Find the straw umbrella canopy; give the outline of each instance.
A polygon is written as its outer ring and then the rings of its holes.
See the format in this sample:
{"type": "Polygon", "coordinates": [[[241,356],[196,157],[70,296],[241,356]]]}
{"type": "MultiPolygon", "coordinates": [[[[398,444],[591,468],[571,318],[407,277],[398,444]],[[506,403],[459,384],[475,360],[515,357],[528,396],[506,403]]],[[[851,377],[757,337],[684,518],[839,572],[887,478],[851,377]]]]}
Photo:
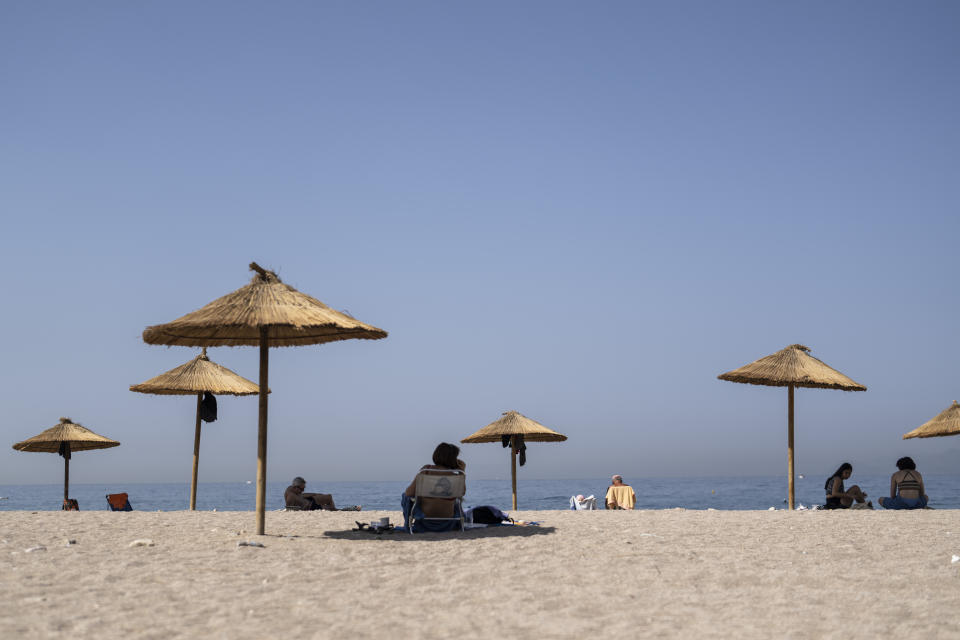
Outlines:
{"type": "Polygon", "coordinates": [[[930,420],[919,427],[903,435],[903,439],[938,437],[956,435],[960,434],[960,404],[955,400],[952,405],[930,420]]]}
{"type": "Polygon", "coordinates": [[[788,390],[788,507],[794,510],[795,502],[794,469],[794,387],[837,389],[848,391],[866,391],[866,387],[856,382],[817,359],[809,355],[810,348],[799,344],[793,344],[775,353],[718,376],[720,380],[767,386],[786,386],[788,390]]]}
{"type": "Polygon", "coordinates": [[[252,262],[249,268],[256,272],[249,284],[169,323],[146,328],[142,335],[147,344],[191,346],[259,346],[260,359],[257,489],[256,504],[258,534],[264,534],[267,436],[267,405],[269,347],[310,345],[350,339],[378,339],[387,337],[386,331],[359,321],[347,314],[338,311],[282,282],[274,272],[266,270],[252,262]]]}
{"type": "Polygon", "coordinates": [[[517,510],[517,494],[516,463],[520,442],[561,442],[567,440],[567,436],[559,433],[513,410],[503,413],[501,418],[491,423],[460,441],[464,443],[474,443],[503,442],[505,438],[509,438],[511,454],[512,508],[517,510]]]}
{"type": "Polygon", "coordinates": [[[13,449],[20,451],[57,453],[64,457],[65,470],[64,475],[64,500],[69,499],[69,463],[72,452],[115,447],[121,445],[118,441],[99,435],[66,417],[61,417],[58,424],[33,437],[13,445],[13,449]]]}
{"type": "Polygon", "coordinates": [[[197,395],[194,450],[189,510],[195,510],[198,472],[199,449],[201,433],[201,404],[204,393],[209,392],[216,395],[230,395],[241,396],[259,394],[259,388],[255,383],[210,360],[204,347],[200,354],[188,362],[140,384],[130,386],[130,390],[135,392],[159,395],[197,395]]]}

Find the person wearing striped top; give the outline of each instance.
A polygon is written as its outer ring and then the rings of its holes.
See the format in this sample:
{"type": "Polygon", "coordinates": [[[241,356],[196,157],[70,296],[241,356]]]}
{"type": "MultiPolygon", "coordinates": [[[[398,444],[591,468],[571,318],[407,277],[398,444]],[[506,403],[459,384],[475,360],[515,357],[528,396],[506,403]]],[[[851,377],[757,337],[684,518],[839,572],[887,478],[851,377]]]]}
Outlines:
{"type": "Polygon", "coordinates": [[[898,470],[891,476],[890,493],[890,498],[879,498],[880,505],[887,509],[920,509],[927,506],[928,501],[922,476],[916,469],[914,461],[909,457],[902,457],[896,463],[898,470]]]}

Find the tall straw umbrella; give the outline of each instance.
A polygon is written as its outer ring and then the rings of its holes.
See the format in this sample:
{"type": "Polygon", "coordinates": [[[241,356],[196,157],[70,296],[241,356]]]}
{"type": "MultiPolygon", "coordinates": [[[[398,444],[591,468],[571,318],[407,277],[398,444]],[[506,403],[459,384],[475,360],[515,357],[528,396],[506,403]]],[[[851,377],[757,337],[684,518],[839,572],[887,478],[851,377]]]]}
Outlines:
{"type": "Polygon", "coordinates": [[[462,443],[472,443],[503,442],[505,438],[509,438],[511,453],[512,509],[517,510],[517,455],[519,451],[520,442],[561,442],[567,440],[567,436],[559,433],[513,410],[503,413],[501,418],[477,431],[473,434],[461,440],[462,443]]]}
{"type": "Polygon", "coordinates": [[[201,406],[204,393],[208,392],[217,395],[231,395],[240,396],[257,394],[260,390],[257,385],[226,368],[209,360],[205,346],[199,355],[188,362],[160,375],[139,384],[130,386],[130,391],[159,395],[197,395],[193,462],[189,509],[195,511],[198,473],[199,450],[201,433],[201,406]]]}
{"type": "Polygon", "coordinates": [[[264,534],[267,433],[268,354],[271,346],[298,346],[352,339],[378,339],[387,337],[387,332],[359,321],[283,283],[274,272],[265,270],[254,262],[249,268],[256,272],[249,284],[169,323],[147,327],[143,333],[143,339],[147,344],[193,346],[258,346],[260,358],[259,392],[258,451],[256,508],[258,534],[264,534]]]}
{"type": "Polygon", "coordinates": [[[58,424],[33,437],[13,445],[13,449],[20,451],[57,453],[64,457],[64,500],[69,499],[69,464],[72,452],[115,447],[121,445],[118,441],[99,435],[66,417],[61,417],[58,424]]]}
{"type": "Polygon", "coordinates": [[[718,376],[720,380],[767,386],[788,386],[788,493],[789,509],[794,509],[795,503],[794,469],[794,387],[838,389],[848,391],[866,391],[866,387],[856,382],[817,359],[809,355],[810,348],[799,344],[793,344],[775,353],[718,376]]]}
{"type": "Polygon", "coordinates": [[[955,400],[952,405],[930,420],[919,427],[903,435],[903,439],[936,437],[957,435],[960,434],[960,404],[955,400]]]}

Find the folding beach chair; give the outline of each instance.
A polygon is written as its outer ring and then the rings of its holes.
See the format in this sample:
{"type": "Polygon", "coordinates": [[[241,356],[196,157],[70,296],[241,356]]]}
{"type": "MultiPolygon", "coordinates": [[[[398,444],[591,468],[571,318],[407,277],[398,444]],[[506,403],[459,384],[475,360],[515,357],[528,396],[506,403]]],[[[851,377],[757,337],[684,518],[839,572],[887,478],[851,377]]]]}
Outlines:
{"type": "Polygon", "coordinates": [[[109,494],[105,496],[111,511],[131,511],[133,510],[129,502],[127,493],[120,493],[116,494],[109,494]]]}
{"type": "Polygon", "coordinates": [[[62,510],[67,511],[78,511],[80,510],[76,499],[63,499],[62,510]]]}
{"type": "Polygon", "coordinates": [[[426,469],[419,472],[415,480],[415,493],[409,521],[409,532],[414,534],[414,522],[455,521],[459,523],[460,530],[464,531],[464,522],[462,500],[465,493],[465,473],[460,470],[448,470],[426,469]],[[418,502],[425,498],[452,500],[454,505],[454,515],[450,517],[428,517],[422,514],[422,506],[417,512],[418,502]]]}

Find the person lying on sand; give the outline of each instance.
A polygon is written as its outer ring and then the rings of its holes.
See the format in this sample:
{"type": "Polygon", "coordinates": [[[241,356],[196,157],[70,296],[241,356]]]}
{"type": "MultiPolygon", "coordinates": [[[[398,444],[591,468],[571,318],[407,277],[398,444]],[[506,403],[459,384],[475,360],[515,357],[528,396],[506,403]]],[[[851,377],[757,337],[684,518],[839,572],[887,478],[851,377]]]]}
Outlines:
{"type": "Polygon", "coordinates": [[[890,493],[890,498],[881,497],[879,501],[880,505],[887,509],[920,509],[926,507],[928,501],[922,476],[916,469],[914,461],[909,457],[902,457],[896,463],[898,470],[891,476],[890,493]]]}
{"type": "MultiPolygon", "coordinates": [[[[850,508],[854,501],[861,504],[865,502],[868,493],[862,491],[857,485],[845,490],[844,485],[844,480],[849,479],[852,474],[853,466],[848,462],[844,462],[830,478],[825,482],[826,502],[823,508],[830,509],[843,509],[850,508]]],[[[867,502],[867,507],[872,508],[872,502],[867,502]]]]}
{"type": "MultiPolygon", "coordinates": [[[[305,510],[338,510],[335,505],[331,494],[311,493],[304,493],[306,481],[301,477],[295,477],[290,485],[285,491],[284,497],[286,506],[305,510]]],[[[339,510],[354,510],[358,511],[362,508],[358,505],[339,510]]]]}

